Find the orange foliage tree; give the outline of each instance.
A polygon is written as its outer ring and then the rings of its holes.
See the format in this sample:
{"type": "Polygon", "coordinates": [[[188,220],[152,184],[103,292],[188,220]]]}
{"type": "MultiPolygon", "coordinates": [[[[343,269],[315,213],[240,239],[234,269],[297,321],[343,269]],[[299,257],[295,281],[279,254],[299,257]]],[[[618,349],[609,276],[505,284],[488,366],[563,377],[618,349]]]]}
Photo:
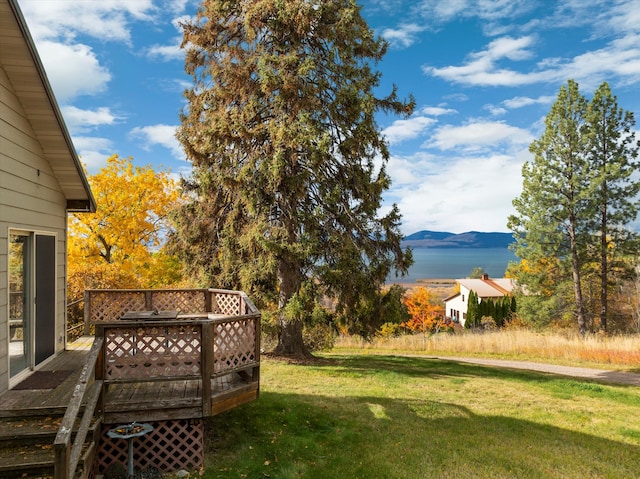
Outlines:
{"type": "Polygon", "coordinates": [[[107,166],[88,178],[98,206],[97,213],[70,215],[69,224],[68,259],[69,299],[81,298],[84,289],[97,288],[149,288],[167,286],[181,282],[181,268],[177,259],[163,251],[164,239],[169,226],[168,215],[178,205],[179,193],[176,183],[166,171],[156,172],[150,167],[133,167],[132,158],[124,159],[114,155],[107,160],[107,166]]]}
{"type": "Polygon", "coordinates": [[[412,318],[401,325],[413,331],[425,333],[438,331],[445,325],[443,320],[445,313],[444,306],[441,300],[430,291],[423,287],[417,287],[405,295],[403,302],[412,318]]]}

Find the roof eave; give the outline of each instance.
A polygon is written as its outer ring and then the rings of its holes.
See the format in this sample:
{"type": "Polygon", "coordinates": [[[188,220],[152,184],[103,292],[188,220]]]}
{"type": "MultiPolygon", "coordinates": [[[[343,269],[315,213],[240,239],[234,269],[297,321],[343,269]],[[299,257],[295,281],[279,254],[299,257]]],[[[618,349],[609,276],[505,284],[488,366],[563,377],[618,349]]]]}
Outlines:
{"type": "Polygon", "coordinates": [[[13,13],[25,42],[42,84],[50,106],[60,130],[60,132],[67,146],[74,167],[78,177],[86,194],[86,198],[67,198],[67,208],[69,211],[84,212],[96,212],[96,202],[94,198],[87,178],[70,136],[44,68],[30,33],[23,15],[17,3],[17,0],[8,0],[8,4],[13,13]]]}

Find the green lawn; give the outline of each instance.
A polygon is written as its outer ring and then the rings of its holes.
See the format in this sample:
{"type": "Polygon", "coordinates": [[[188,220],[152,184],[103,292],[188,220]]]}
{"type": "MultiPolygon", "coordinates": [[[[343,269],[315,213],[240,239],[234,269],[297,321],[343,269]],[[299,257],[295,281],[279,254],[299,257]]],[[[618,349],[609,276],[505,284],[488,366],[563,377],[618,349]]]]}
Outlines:
{"type": "Polygon", "coordinates": [[[628,386],[611,386],[523,371],[514,371],[438,360],[389,356],[325,355],[320,363],[311,365],[289,364],[275,359],[264,359],[262,365],[260,400],[211,419],[207,424],[205,478],[316,478],[320,479],[505,478],[640,478],[640,389],[628,386]]]}

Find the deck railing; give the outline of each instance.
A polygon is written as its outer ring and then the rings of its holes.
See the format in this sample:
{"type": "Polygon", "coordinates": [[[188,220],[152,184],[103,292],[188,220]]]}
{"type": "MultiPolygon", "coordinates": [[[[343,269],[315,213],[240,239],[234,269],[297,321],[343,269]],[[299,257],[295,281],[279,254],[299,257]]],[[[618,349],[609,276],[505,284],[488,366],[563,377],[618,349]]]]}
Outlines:
{"type": "MultiPolygon", "coordinates": [[[[193,418],[211,416],[257,398],[259,391],[260,347],[260,313],[243,292],[212,289],[183,290],[88,290],[85,294],[85,329],[95,329],[95,343],[89,358],[91,365],[85,366],[55,443],[56,453],[56,478],[71,477],[78,464],[80,448],[86,437],[85,417],[82,421],[83,435],[79,434],[74,443],[70,443],[71,433],[69,424],[74,425],[82,405],[87,399],[87,385],[93,372],[101,391],[99,397],[91,395],[91,414],[96,408],[104,413],[108,406],[108,389],[119,385],[194,380],[199,384],[199,405],[194,409],[184,409],[181,414],[190,414],[193,418]],[[130,313],[130,311],[170,310],[179,312],[176,318],[158,320],[130,313]]],[[[176,417],[176,410],[184,405],[166,401],[162,403],[169,417],[176,417]]],[[[140,404],[132,404],[132,420],[136,420],[136,408],[140,404]]]]}
{"type": "MultiPolygon", "coordinates": [[[[88,387],[93,383],[95,367],[98,362],[103,350],[103,338],[96,338],[90,351],[61,423],[54,442],[55,459],[54,474],[54,479],[68,479],[74,477],[91,424],[97,410],[102,387],[97,381],[93,387],[88,387]],[[74,436],[74,428],[83,403],[84,411],[77,431],[74,436]]],[[[85,462],[91,462],[97,451],[95,437],[91,442],[92,446],[88,448],[84,455],[85,462]]],[[[99,422],[93,426],[99,428],[99,422]]],[[[88,477],[87,473],[81,477],[88,477]]]]}
{"type": "Polygon", "coordinates": [[[85,307],[84,311],[85,329],[85,335],[91,335],[91,326],[101,322],[119,319],[126,313],[132,311],[176,310],[180,318],[197,317],[205,316],[209,313],[227,316],[235,316],[259,313],[257,309],[244,292],[209,288],[207,289],[114,290],[87,290],[84,295],[85,307]]]}
{"type": "MultiPolygon", "coordinates": [[[[259,314],[232,317],[167,320],[123,320],[113,323],[96,324],[96,338],[104,338],[104,352],[100,378],[107,388],[128,383],[147,383],[192,380],[199,380],[201,387],[201,401],[199,417],[211,416],[225,409],[216,404],[216,399],[228,393],[235,395],[248,387],[257,394],[259,375],[259,314]]],[[[168,400],[162,407],[168,410],[179,407],[168,400]]]]}

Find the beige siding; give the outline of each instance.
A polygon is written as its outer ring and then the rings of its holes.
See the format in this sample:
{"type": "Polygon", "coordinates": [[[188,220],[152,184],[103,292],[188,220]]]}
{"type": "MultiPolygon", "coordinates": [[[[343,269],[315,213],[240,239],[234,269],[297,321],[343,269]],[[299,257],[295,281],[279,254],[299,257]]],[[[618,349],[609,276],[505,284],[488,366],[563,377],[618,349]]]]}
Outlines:
{"type": "Polygon", "coordinates": [[[56,235],[56,274],[57,278],[56,315],[56,349],[61,350],[64,346],[65,308],[66,199],[49,163],[44,157],[41,147],[4,70],[0,67],[0,392],[8,387],[7,372],[8,297],[7,272],[8,235],[10,229],[24,230],[56,235]]]}
{"type": "MultiPolygon", "coordinates": [[[[0,391],[3,391],[8,382],[8,370],[7,366],[8,350],[8,326],[6,320],[8,309],[8,284],[7,286],[8,276],[7,272],[8,268],[7,254],[8,248],[7,238],[3,236],[4,227],[0,227],[0,391]]],[[[2,196],[0,189],[0,197],[2,196]]]]}

